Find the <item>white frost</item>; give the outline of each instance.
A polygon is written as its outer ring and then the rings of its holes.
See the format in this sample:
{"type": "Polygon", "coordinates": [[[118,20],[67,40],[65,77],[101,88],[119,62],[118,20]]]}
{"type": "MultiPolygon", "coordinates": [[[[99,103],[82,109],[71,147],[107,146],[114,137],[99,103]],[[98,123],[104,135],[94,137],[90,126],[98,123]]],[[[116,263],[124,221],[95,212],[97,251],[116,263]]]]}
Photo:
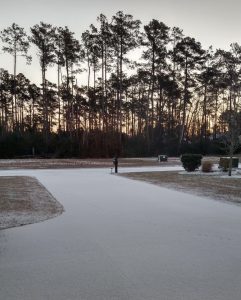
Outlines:
{"type": "Polygon", "coordinates": [[[65,208],[65,213],[59,217],[45,222],[0,232],[0,298],[6,300],[38,300],[42,299],[61,300],[74,300],[78,299],[93,300],[150,300],[168,299],[173,300],[216,300],[241,300],[241,288],[240,284],[241,272],[241,208],[231,204],[215,201],[112,175],[109,169],[70,169],[68,170],[34,170],[0,171],[1,175],[20,175],[35,176],[53,195],[65,208]]]}

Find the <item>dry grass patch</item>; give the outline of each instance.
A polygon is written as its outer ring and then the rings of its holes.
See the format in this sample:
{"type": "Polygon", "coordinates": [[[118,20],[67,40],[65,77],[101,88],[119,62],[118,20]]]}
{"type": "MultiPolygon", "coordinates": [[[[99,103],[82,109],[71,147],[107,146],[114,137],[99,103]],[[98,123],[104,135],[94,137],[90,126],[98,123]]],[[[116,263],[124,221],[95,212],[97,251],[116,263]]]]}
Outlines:
{"type": "Polygon", "coordinates": [[[39,222],[47,219],[55,217],[63,212],[63,208],[61,204],[54,199],[54,198],[35,178],[18,176],[19,177],[0,177],[0,229],[3,229],[11,227],[19,226],[27,224],[39,222]]]}
{"type": "MultiPolygon", "coordinates": [[[[101,159],[91,158],[89,159],[0,159],[0,170],[3,169],[50,169],[81,168],[104,168],[108,167],[109,168],[113,167],[112,158],[106,159],[101,159]]],[[[164,162],[158,163],[156,158],[119,158],[119,167],[129,167],[152,166],[165,166],[180,165],[180,158],[169,158],[168,162],[164,162]]]]}
{"type": "Polygon", "coordinates": [[[227,201],[236,203],[241,205],[241,178],[231,178],[215,176],[209,176],[189,174],[180,174],[177,172],[171,171],[169,172],[151,172],[129,173],[121,174],[121,175],[132,179],[145,181],[151,183],[168,188],[177,190],[189,193],[193,193],[200,196],[203,196],[219,200],[227,201]]]}

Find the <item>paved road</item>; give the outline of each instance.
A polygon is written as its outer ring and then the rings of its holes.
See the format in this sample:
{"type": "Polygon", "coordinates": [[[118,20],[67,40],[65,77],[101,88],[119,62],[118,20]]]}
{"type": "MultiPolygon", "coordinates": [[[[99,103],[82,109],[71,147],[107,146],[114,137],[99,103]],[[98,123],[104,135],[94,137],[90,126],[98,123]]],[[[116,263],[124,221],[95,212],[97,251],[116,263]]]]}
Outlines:
{"type": "Polygon", "coordinates": [[[57,218],[41,223],[0,231],[0,300],[158,300],[241,300],[241,207],[234,205],[202,198],[123,178],[109,174],[109,170],[100,169],[84,170],[68,170],[1,171],[0,175],[21,174],[36,176],[65,207],[65,213],[57,218]]]}

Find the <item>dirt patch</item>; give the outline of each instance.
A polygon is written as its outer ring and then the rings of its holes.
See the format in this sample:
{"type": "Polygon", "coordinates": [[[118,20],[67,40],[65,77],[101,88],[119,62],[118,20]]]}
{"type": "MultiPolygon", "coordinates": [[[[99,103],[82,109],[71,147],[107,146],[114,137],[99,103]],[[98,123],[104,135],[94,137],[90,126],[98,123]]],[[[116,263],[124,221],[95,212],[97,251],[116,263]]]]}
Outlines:
{"type": "Polygon", "coordinates": [[[15,177],[0,177],[0,229],[4,229],[38,222],[46,220],[57,216],[63,212],[63,208],[61,204],[40,184],[36,178],[20,176],[15,177]]]}
{"type": "Polygon", "coordinates": [[[208,197],[213,199],[232,202],[237,204],[241,204],[241,178],[233,178],[214,176],[209,176],[186,174],[181,174],[175,171],[170,171],[168,172],[149,172],[127,173],[121,175],[132,179],[145,181],[154,184],[164,187],[188,193],[193,193],[200,196],[208,197]]]}

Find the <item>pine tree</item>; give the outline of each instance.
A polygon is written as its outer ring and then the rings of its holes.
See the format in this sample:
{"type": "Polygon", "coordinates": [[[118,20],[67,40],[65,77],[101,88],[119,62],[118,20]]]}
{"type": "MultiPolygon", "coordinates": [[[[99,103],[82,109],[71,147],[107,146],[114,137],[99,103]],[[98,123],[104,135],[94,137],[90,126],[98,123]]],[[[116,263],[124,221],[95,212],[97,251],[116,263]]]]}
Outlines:
{"type": "Polygon", "coordinates": [[[14,22],[11,26],[5,29],[0,32],[0,37],[3,43],[4,43],[3,50],[3,51],[8,53],[13,56],[14,63],[13,64],[13,88],[12,109],[11,107],[12,113],[12,127],[15,128],[16,126],[17,120],[17,112],[16,101],[17,103],[16,94],[16,86],[17,64],[17,56],[21,56],[26,58],[27,63],[31,63],[31,56],[27,54],[30,46],[29,39],[24,29],[15,23],[14,22]]]}
{"type": "Polygon", "coordinates": [[[138,20],[134,20],[132,15],[126,14],[125,15],[122,11],[118,11],[116,15],[112,17],[112,21],[110,27],[112,34],[112,46],[114,50],[116,61],[116,76],[118,81],[117,90],[117,116],[118,130],[121,134],[122,130],[122,104],[123,98],[122,100],[123,94],[123,64],[125,60],[125,55],[130,51],[134,49],[139,46],[140,38],[140,30],[139,32],[141,22],[138,20]]]}
{"type": "Polygon", "coordinates": [[[177,44],[175,48],[175,55],[176,63],[181,67],[183,74],[182,84],[183,88],[183,93],[182,102],[180,105],[182,110],[182,114],[181,129],[179,139],[178,150],[179,152],[184,137],[185,131],[187,112],[187,107],[191,102],[192,92],[190,88],[195,86],[195,73],[200,66],[202,65],[203,61],[204,50],[202,49],[201,44],[194,39],[195,38],[185,37],[179,42],[177,44]]]}
{"type": "Polygon", "coordinates": [[[80,44],[78,40],[74,38],[74,33],[69,30],[67,26],[63,28],[58,28],[57,40],[59,44],[58,50],[59,50],[58,60],[59,64],[65,66],[66,74],[66,86],[65,97],[64,99],[66,103],[65,111],[66,119],[66,130],[72,132],[74,129],[74,125],[72,121],[73,117],[73,105],[74,105],[73,101],[74,99],[73,94],[73,90],[75,75],[79,70],[74,69],[75,65],[79,63],[82,57],[82,53],[80,44]]]}
{"type": "Polygon", "coordinates": [[[154,125],[154,97],[155,87],[157,80],[158,74],[160,75],[164,68],[165,68],[167,51],[166,46],[169,41],[169,28],[164,23],[157,20],[153,19],[149,24],[144,26],[145,36],[145,40],[144,38],[143,45],[148,49],[143,52],[143,58],[148,61],[148,65],[150,66],[150,93],[149,91],[151,106],[151,124],[150,124],[153,129],[154,125]]]}
{"type": "Polygon", "coordinates": [[[43,132],[45,136],[46,146],[48,143],[48,137],[50,130],[49,118],[48,113],[48,104],[49,106],[47,95],[47,88],[48,90],[46,75],[47,68],[52,65],[55,61],[55,40],[56,28],[49,24],[43,23],[45,22],[40,22],[40,25],[34,25],[31,29],[32,36],[31,37],[31,42],[37,47],[41,70],[42,76],[42,89],[43,113],[43,132]]]}

